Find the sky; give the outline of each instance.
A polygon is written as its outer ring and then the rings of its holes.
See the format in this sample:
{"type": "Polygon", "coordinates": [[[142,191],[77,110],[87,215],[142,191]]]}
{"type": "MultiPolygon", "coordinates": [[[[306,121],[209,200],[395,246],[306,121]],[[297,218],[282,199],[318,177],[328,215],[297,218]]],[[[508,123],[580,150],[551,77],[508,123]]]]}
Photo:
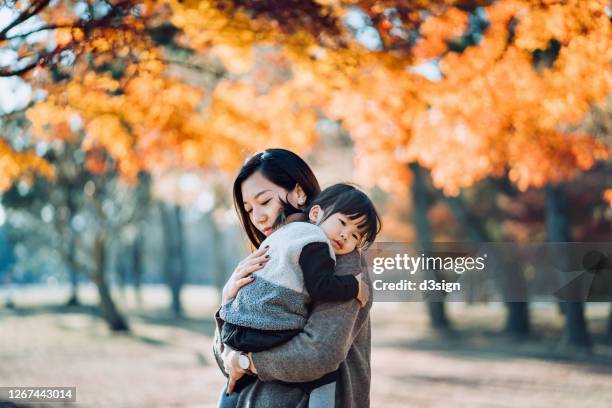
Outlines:
{"type": "MultiPolygon", "coordinates": [[[[31,87],[20,78],[12,77],[0,78],[0,114],[9,112],[20,109],[26,106],[32,97],[31,87]]],[[[0,7],[0,29],[4,28],[16,17],[17,13],[12,9],[5,7],[0,7]]],[[[17,52],[11,49],[3,48],[0,51],[0,66],[5,66],[14,63],[17,58],[17,52]]],[[[8,35],[15,35],[38,26],[41,21],[35,17],[33,17],[17,27],[9,31],[8,35]]],[[[46,37],[47,33],[41,32],[28,37],[27,42],[36,42],[46,37]]]]}

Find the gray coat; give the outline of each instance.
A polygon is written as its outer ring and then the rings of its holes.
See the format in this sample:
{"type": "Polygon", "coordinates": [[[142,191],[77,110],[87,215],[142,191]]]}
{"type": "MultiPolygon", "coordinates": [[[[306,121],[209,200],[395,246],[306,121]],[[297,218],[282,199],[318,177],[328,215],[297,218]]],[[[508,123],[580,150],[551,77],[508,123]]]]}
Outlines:
{"type": "Polygon", "coordinates": [[[303,248],[309,243],[320,242],[327,244],[329,256],[335,260],[335,255],[327,237],[321,227],[305,222],[292,222],[280,228],[263,241],[261,246],[268,245],[269,249],[267,253],[272,257],[264,268],[254,273],[256,280],[245,286],[240,290],[235,298],[222,305],[219,315],[224,321],[239,326],[263,330],[301,330],[305,326],[308,316],[308,307],[311,301],[309,294],[305,287],[305,281],[299,261],[303,248]]]}
{"type": "MultiPolygon", "coordinates": [[[[281,383],[304,382],[315,380],[339,368],[339,378],[336,390],[336,408],[367,408],[370,404],[370,360],[371,334],[369,314],[372,303],[372,298],[362,310],[356,300],[341,302],[320,302],[315,304],[302,333],[296,336],[286,343],[269,350],[253,354],[253,361],[258,373],[259,380],[245,388],[240,394],[237,408],[307,408],[308,398],[300,388],[281,383]]],[[[364,260],[355,252],[337,257],[336,274],[341,275],[363,273],[372,294],[372,287],[364,260]]],[[[224,347],[219,338],[223,321],[217,318],[213,350],[217,363],[225,376],[221,355],[224,347]]]]}

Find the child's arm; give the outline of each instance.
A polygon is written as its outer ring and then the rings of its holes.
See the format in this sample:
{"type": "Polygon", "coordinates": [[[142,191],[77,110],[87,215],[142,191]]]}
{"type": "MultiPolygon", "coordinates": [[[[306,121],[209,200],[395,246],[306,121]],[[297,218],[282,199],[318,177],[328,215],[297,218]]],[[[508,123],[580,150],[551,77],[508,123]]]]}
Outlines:
{"type": "Polygon", "coordinates": [[[346,275],[340,276],[334,275],[335,261],[330,257],[328,244],[321,242],[315,242],[305,245],[300,255],[299,261],[303,274],[305,286],[308,291],[310,296],[313,301],[343,301],[356,298],[359,293],[359,284],[358,279],[351,275],[346,275]]]}

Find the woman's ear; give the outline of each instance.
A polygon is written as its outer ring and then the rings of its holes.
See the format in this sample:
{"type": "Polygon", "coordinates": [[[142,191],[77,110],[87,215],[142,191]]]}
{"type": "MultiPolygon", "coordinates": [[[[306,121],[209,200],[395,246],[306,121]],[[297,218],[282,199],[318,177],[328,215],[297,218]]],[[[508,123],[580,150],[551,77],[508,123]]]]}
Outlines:
{"type": "Polygon", "coordinates": [[[309,219],[312,223],[318,224],[323,215],[323,211],[319,205],[314,205],[310,210],[308,215],[309,219]]]}
{"type": "Polygon", "coordinates": [[[301,207],[305,204],[307,199],[307,195],[299,184],[296,184],[296,185],[293,192],[295,195],[297,202],[298,206],[301,207]]]}

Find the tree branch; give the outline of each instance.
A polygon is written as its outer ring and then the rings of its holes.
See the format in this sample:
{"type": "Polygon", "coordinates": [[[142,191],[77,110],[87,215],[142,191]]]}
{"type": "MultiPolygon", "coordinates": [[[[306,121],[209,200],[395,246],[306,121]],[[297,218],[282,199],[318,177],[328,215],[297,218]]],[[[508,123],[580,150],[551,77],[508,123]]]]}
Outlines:
{"type": "MultiPolygon", "coordinates": [[[[29,63],[23,67],[18,69],[12,69],[10,66],[0,67],[0,77],[20,76],[35,68],[36,66],[46,64],[56,55],[65,50],[73,48],[76,43],[74,40],[72,42],[62,47],[57,47],[53,50],[43,55],[39,55],[29,63]]],[[[116,29],[121,29],[128,30],[129,26],[118,26],[112,27],[109,23],[117,13],[110,13],[98,20],[94,20],[86,23],[82,21],[75,25],[66,25],[66,28],[79,28],[84,30],[86,34],[89,31],[94,28],[100,28],[104,27],[116,29]]],[[[26,36],[38,31],[41,31],[45,29],[62,28],[63,25],[51,25],[36,29],[28,33],[22,35],[26,36]]],[[[129,4],[129,0],[120,4],[122,5],[129,4]]],[[[18,35],[10,38],[16,38],[20,36],[18,35]]]]}
{"type": "Polygon", "coordinates": [[[4,67],[0,68],[0,77],[6,77],[19,76],[33,69],[38,65],[44,62],[45,58],[41,58],[34,61],[19,69],[12,70],[10,67],[4,67]]]}
{"type": "Polygon", "coordinates": [[[18,34],[6,38],[4,39],[8,41],[20,38],[25,38],[31,35],[42,31],[58,29],[65,28],[72,28],[70,29],[78,28],[82,28],[82,23],[80,22],[73,24],[54,24],[42,26],[26,33],[18,34]]]}
{"type": "Polygon", "coordinates": [[[15,27],[37,14],[46,7],[50,2],[50,0],[36,0],[31,4],[12,22],[0,32],[0,40],[7,40],[6,35],[11,29],[15,27]]]}

